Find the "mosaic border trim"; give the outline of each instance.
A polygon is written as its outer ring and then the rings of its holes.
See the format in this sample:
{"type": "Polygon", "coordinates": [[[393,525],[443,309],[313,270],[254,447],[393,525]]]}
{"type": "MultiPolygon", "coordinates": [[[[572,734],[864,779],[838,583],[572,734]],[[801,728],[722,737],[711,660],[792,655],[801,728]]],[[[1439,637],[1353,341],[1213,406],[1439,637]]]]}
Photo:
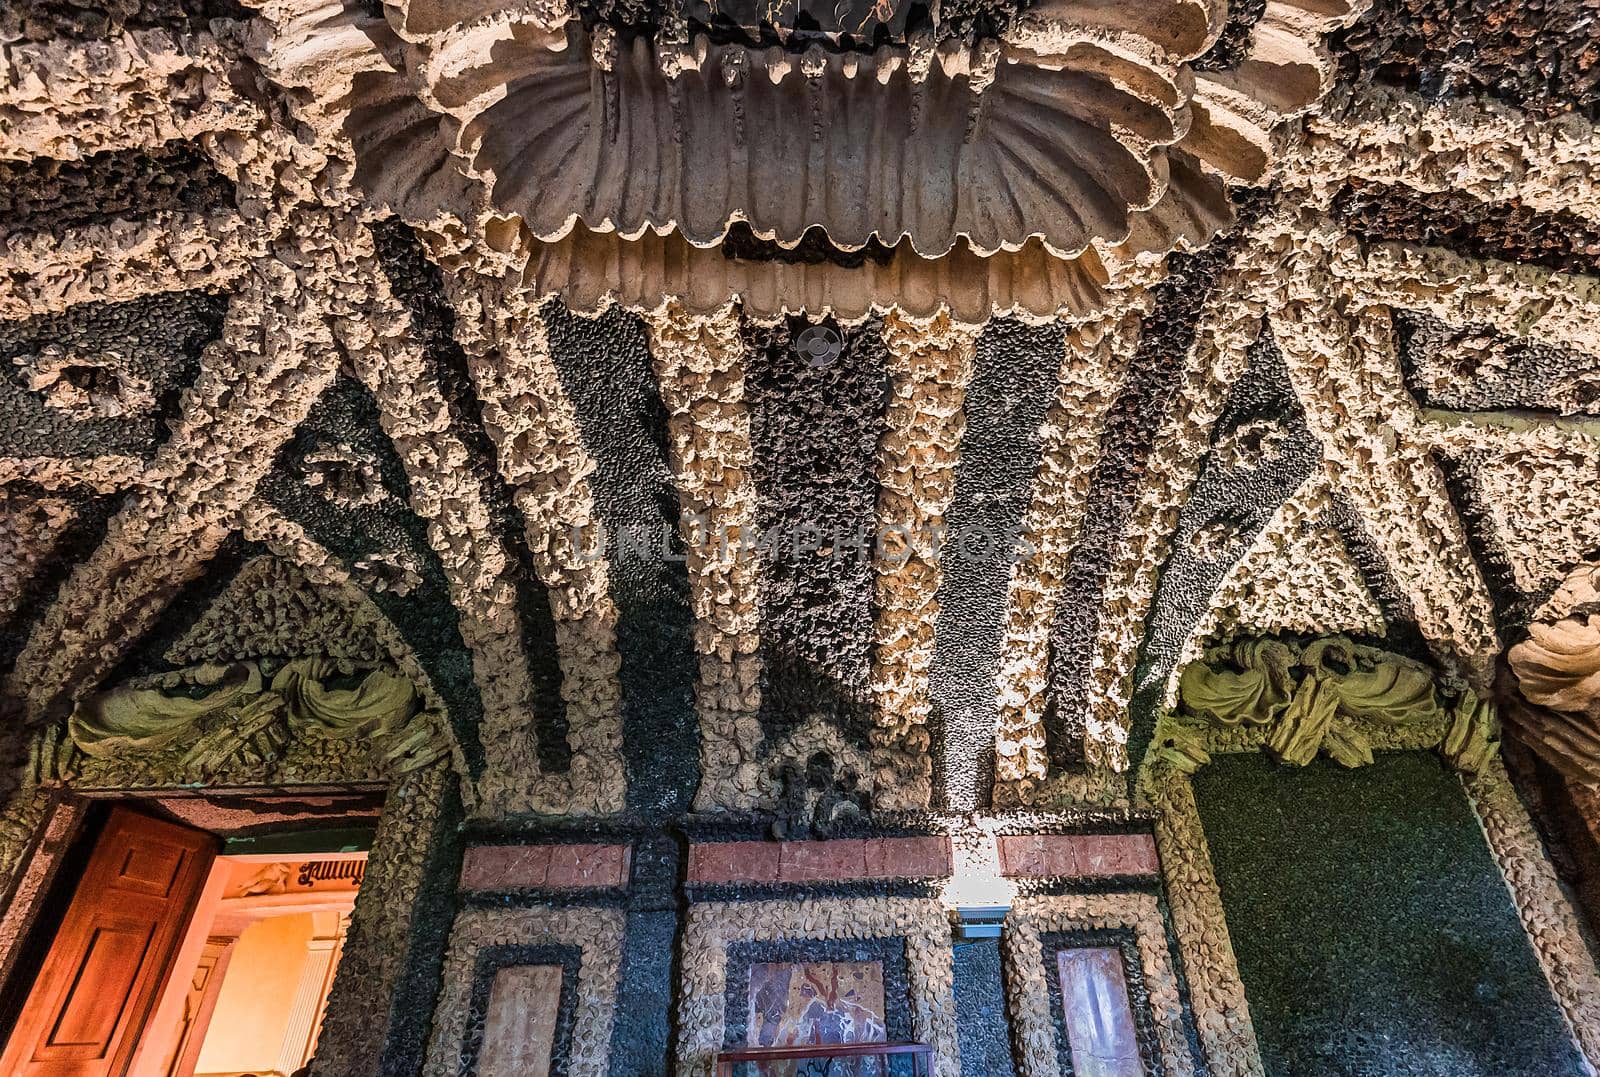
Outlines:
{"type": "Polygon", "coordinates": [[[1143,982],[1148,998],[1148,1020],[1161,1073],[1169,1077],[1190,1077],[1197,1072],[1184,1027],[1182,998],[1172,957],[1168,949],[1166,927],[1158,896],[1144,893],[1118,893],[1026,897],[1018,899],[1007,916],[1003,947],[1008,1001],[1011,1008],[1018,1066],[1031,1077],[1062,1077],[1062,1034],[1051,1006],[1050,975],[1043,958],[1047,935],[1121,930],[1132,933],[1138,951],[1143,982]]]}
{"type": "Polygon", "coordinates": [[[565,1074],[569,1077],[606,1077],[609,1067],[610,1041],[618,994],[626,916],[622,910],[593,907],[563,908],[468,908],[458,915],[451,936],[444,969],[443,984],[429,1040],[425,1072],[436,1077],[469,1077],[476,1069],[464,1065],[471,1036],[481,1037],[481,1023],[475,1021],[473,1003],[481,954],[494,948],[525,946],[576,946],[580,953],[576,992],[577,1001],[565,1074]]]}
{"type": "Polygon", "coordinates": [[[730,949],[738,944],[768,941],[904,939],[911,1003],[911,1029],[916,1038],[935,1047],[935,1077],[960,1077],[960,1059],[956,1028],[953,955],[947,912],[937,898],[878,898],[794,901],[714,902],[691,906],[682,937],[682,966],[676,1072],[682,1077],[712,1077],[716,1055],[723,1047],[726,1025],[726,982],[730,949]]]}

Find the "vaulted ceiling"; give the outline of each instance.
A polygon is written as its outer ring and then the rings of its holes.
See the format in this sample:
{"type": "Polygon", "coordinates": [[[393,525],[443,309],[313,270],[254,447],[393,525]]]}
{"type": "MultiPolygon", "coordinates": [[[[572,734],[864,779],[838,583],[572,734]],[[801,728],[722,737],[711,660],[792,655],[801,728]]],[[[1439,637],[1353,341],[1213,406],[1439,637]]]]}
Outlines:
{"type": "Polygon", "coordinates": [[[1118,802],[1183,663],[1232,636],[1345,633],[1433,663],[1450,680],[1488,696],[1521,654],[1529,691],[1507,718],[1553,759],[1600,779],[1600,595],[1600,60],[1586,3],[1243,3],[1191,0],[1123,8],[1059,0],[771,13],[667,4],[316,0],[131,0],[90,10],[62,0],[23,0],[0,21],[0,660],[8,722],[53,723],[101,685],[206,661],[327,655],[398,662],[447,721],[480,812],[672,812],[769,807],[797,794],[896,808],[1118,802]]]}

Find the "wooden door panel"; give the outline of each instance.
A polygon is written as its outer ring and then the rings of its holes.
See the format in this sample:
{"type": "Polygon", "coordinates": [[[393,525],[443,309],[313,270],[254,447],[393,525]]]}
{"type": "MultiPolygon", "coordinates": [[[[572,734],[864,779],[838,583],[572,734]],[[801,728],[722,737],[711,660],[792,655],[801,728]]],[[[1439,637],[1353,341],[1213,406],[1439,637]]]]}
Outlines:
{"type": "Polygon", "coordinates": [[[0,1061],[0,1073],[8,1077],[121,1077],[127,1070],[146,1022],[165,982],[216,851],[216,840],[207,833],[115,808],[97,842],[0,1061]]]}

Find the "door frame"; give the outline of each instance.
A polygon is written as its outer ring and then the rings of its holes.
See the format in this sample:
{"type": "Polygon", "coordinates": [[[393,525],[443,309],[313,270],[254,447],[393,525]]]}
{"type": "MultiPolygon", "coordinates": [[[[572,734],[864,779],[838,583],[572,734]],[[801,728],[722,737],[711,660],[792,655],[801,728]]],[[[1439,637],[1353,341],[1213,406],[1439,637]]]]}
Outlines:
{"type": "MultiPolygon", "coordinates": [[[[344,952],[328,1003],[313,1072],[368,1077],[394,1071],[386,1052],[392,1031],[417,1025],[416,1013],[432,1013],[432,999],[403,998],[407,970],[420,961],[438,965],[443,953],[412,953],[411,941],[420,917],[441,915],[432,902],[419,902],[426,878],[441,872],[451,880],[459,866],[459,841],[454,839],[461,812],[456,780],[448,759],[402,774],[375,774],[364,759],[346,766],[340,756],[320,761],[315,767],[279,765],[260,775],[230,775],[227,784],[205,787],[166,776],[178,771],[159,758],[123,786],[97,781],[94,773],[61,773],[50,765],[62,736],[58,728],[37,734],[31,772],[0,813],[0,983],[12,984],[20,957],[28,950],[64,863],[70,859],[95,801],[111,799],[135,805],[142,800],[200,794],[209,799],[383,791],[385,796],[344,952]]],[[[437,990],[437,975],[423,979],[431,993],[437,990]]],[[[447,921],[454,907],[441,911],[447,921]]]]}

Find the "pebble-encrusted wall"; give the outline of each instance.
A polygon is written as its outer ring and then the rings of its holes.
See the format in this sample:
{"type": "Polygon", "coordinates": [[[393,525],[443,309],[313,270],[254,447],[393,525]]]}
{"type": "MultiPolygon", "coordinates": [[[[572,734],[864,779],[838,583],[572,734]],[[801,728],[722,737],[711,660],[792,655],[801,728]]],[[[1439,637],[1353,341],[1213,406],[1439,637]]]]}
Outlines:
{"type": "Polygon", "coordinates": [[[192,212],[233,206],[235,188],[198,144],[174,141],[154,150],[106,150],[78,160],[35,159],[29,162],[0,162],[0,237],[24,231],[67,228],[175,212],[192,212]]]}
{"type": "Polygon", "coordinates": [[[0,14],[0,40],[45,41],[57,36],[89,40],[107,37],[128,30],[151,28],[189,30],[201,28],[211,18],[243,18],[248,12],[233,0],[117,0],[97,5],[77,3],[72,0],[21,0],[0,14]]]}
{"type": "MultiPolygon", "coordinates": [[[[878,4],[872,34],[815,49],[733,11],[700,6],[627,0],[548,5],[197,0],[23,0],[0,15],[0,527],[0,667],[18,722],[55,720],[97,685],[209,661],[320,656],[390,664],[449,725],[450,769],[394,784],[387,845],[404,848],[365,896],[356,952],[337,988],[320,1075],[470,1072],[496,962],[579,958],[564,984],[557,1067],[576,1074],[662,1075],[741,1038],[741,979],[753,959],[887,959],[892,1032],[933,1040],[943,1074],[1064,1073],[1069,1059],[1048,950],[1071,939],[1111,941],[1127,953],[1147,1067],[1167,1073],[1259,1073],[1243,1002],[1229,1015],[1228,948],[1204,844],[1209,836],[1268,1071],[1501,1070],[1518,1061],[1503,1034],[1550,1071],[1572,1063],[1523,938],[1532,932],[1568,1016],[1593,1005],[1549,876],[1507,786],[1480,776],[1472,791],[1500,864],[1492,865],[1451,778],[1386,759],[1359,777],[1219,761],[1196,780],[1208,834],[1173,823],[1174,792],[1133,784],[1180,667],[1207,643],[1259,633],[1370,636],[1486,693],[1498,655],[1579,562],[1600,553],[1599,347],[1600,73],[1587,0],[1376,0],[1367,11],[1293,0],[1117,6],[1117,32],[1193,58],[1160,72],[1129,60],[1122,104],[1169,80],[1183,107],[1117,113],[1163,155],[1158,169],[1076,160],[1104,189],[1070,206],[1104,239],[1070,258],[1037,242],[1030,160],[1011,159],[990,206],[1009,251],[921,250],[919,234],[844,242],[834,206],[770,232],[744,192],[683,184],[664,137],[621,187],[661,194],[647,227],[576,219],[549,236],[505,200],[547,145],[485,177],[477,151],[524,130],[453,96],[530,40],[560,43],[622,140],[627,78],[670,82],[658,121],[690,139],[713,110],[676,93],[790,86],[793,130],[728,114],[734,147],[850,145],[829,95],[917,79],[906,116],[857,110],[874,153],[906,122],[979,151],[1016,118],[977,97],[1020,50],[1059,44],[1065,3],[878,4]],[[1282,1008],[1307,939],[1346,972],[1306,1022],[1282,1008]],[[1503,977],[1420,980],[1417,939],[1447,919],[1446,956],[1498,959],[1503,977]],[[1007,944],[950,947],[951,905],[1011,905],[1007,944]],[[893,566],[871,559],[880,527],[937,526],[958,545],[893,566]],[[767,541],[744,560],[705,557],[686,509],[767,541]],[[1332,1058],[1319,1031],[1371,997],[1385,1021],[1332,1058]],[[1459,896],[1450,919],[1403,904],[1398,880],[1416,875],[1459,896]],[[1384,945],[1357,963],[1343,946],[1352,923],[1384,945]],[[938,111],[952,80],[974,99],[965,116],[938,111]],[[1294,828],[1265,832],[1262,797],[1294,828]]],[[[804,199],[857,162],[820,150],[801,173],[804,199]]],[[[20,858],[35,815],[0,816],[0,866],[20,858]]],[[[591,181],[571,159],[534,186],[556,203],[591,181]]],[[[18,780],[69,782],[70,747],[42,753],[18,780]]]]}
{"type": "Polygon", "coordinates": [[[227,297],[194,292],[173,292],[120,303],[90,303],[65,312],[0,323],[0,411],[4,412],[8,455],[24,457],[88,457],[113,453],[148,458],[166,436],[180,395],[198,372],[202,350],[219,338],[227,297]]]}
{"type": "Polygon", "coordinates": [[[1302,768],[1283,767],[1260,755],[1224,756],[1197,772],[1194,787],[1267,1074],[1440,1072],[1577,1074],[1584,1071],[1457,778],[1430,753],[1387,753],[1369,767],[1346,771],[1325,760],[1302,768]]]}
{"type": "Polygon", "coordinates": [[[948,538],[942,561],[935,656],[928,675],[942,735],[942,803],[956,810],[971,810],[990,802],[993,773],[993,737],[998,718],[998,701],[991,687],[996,681],[1006,626],[1008,588],[1032,499],[1032,481],[1039,468],[1044,423],[1062,361],[1063,343],[1058,327],[995,322],[979,337],[963,404],[964,432],[959,442],[960,465],[945,522],[948,538]]]}
{"type": "Polygon", "coordinates": [[[688,583],[678,526],[679,507],[667,454],[667,416],[651,368],[644,328],[637,319],[615,311],[597,320],[577,318],[559,307],[550,307],[546,317],[553,362],[575,410],[583,444],[596,465],[589,477],[602,529],[584,538],[584,550],[603,542],[609,551],[611,594],[619,615],[617,647],[620,654],[624,753],[628,762],[628,806],[649,813],[674,814],[690,808],[697,778],[698,728],[693,700],[694,662],[688,583]]]}
{"type": "MultiPolygon", "coordinates": [[[[764,663],[761,722],[768,743],[781,743],[813,715],[820,715],[862,750],[868,747],[874,705],[870,689],[874,591],[873,546],[877,532],[878,455],[889,388],[888,366],[878,323],[844,331],[835,358],[814,360],[795,347],[795,336],[808,327],[804,321],[794,320],[767,328],[751,328],[746,339],[753,475],[758,500],[756,518],[764,548],[758,552],[763,571],[761,631],[764,663]]],[[[827,782],[847,796],[870,777],[847,759],[818,761],[827,782]]],[[[803,783],[810,752],[787,761],[803,783]]]]}
{"type": "Polygon", "coordinates": [[[411,485],[399,458],[379,424],[377,407],[371,393],[356,380],[342,376],[316,405],[296,436],[283,448],[277,465],[259,487],[261,497],[351,569],[353,579],[364,588],[409,644],[445,701],[470,772],[483,766],[477,738],[482,706],[470,657],[462,643],[457,612],[421,521],[406,508],[411,485]],[[305,478],[318,467],[314,459],[329,450],[349,451],[361,461],[357,469],[380,497],[343,503],[329,495],[327,484],[310,485],[305,478]]]}
{"type": "Polygon", "coordinates": [[[1155,308],[1145,319],[1138,346],[1128,370],[1125,388],[1105,418],[1101,463],[1093,481],[1082,531],[1058,602],[1050,649],[1050,716],[1045,726],[1052,765],[1068,769],[1084,762],[1083,742],[1088,711],[1090,664],[1098,635],[1103,592],[1112,560],[1135,501],[1139,481],[1167,408],[1171,405],[1199,315],[1231,252],[1225,239],[1197,255],[1177,257],[1166,280],[1156,289],[1155,308]]]}
{"type": "Polygon", "coordinates": [[[1333,37],[1343,76],[1363,82],[1380,81],[1397,84],[1434,98],[1483,93],[1530,112],[1557,114],[1570,111],[1593,118],[1600,116],[1600,53],[1570,44],[1592,40],[1592,7],[1583,0],[1551,0],[1536,7],[1486,0],[1465,4],[1444,0],[1379,0],[1349,29],[1333,37]]]}

